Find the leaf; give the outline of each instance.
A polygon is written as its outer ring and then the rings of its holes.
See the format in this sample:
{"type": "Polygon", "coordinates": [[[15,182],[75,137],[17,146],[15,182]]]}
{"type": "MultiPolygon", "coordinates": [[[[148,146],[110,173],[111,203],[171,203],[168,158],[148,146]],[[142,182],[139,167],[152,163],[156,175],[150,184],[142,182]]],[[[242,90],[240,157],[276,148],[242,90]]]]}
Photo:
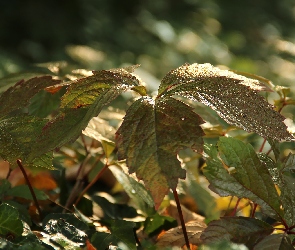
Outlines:
{"type": "MultiPolygon", "coordinates": [[[[19,185],[21,186],[16,186],[7,191],[7,195],[11,196],[25,198],[23,199],[33,200],[33,199],[32,195],[28,186],[24,185],[19,185]]],[[[48,197],[44,192],[34,188],[34,192],[36,196],[37,200],[47,200],[48,198],[48,197]]]]}
{"type": "MultiPolygon", "coordinates": [[[[157,247],[161,247],[176,246],[181,247],[185,245],[185,242],[181,226],[179,226],[179,227],[171,229],[166,232],[159,237],[156,244],[157,247]]],[[[201,221],[191,221],[187,223],[185,223],[188,236],[189,242],[194,245],[199,245],[201,242],[200,237],[202,233],[205,229],[207,227],[205,223],[201,221]]]]}
{"type": "Polygon", "coordinates": [[[205,152],[211,155],[207,160],[207,165],[204,169],[204,173],[210,184],[209,188],[221,196],[236,196],[240,198],[247,198],[260,205],[264,212],[270,216],[281,219],[282,213],[280,200],[271,177],[267,169],[260,161],[253,148],[250,144],[246,144],[234,138],[221,137],[218,143],[218,147],[222,161],[218,158],[217,149],[213,147],[205,152]],[[228,170],[224,168],[223,163],[230,169],[228,170]]]}
{"type": "Polygon", "coordinates": [[[201,239],[204,244],[209,244],[225,240],[240,244],[244,244],[251,249],[252,249],[254,245],[262,239],[267,236],[273,232],[272,226],[260,220],[254,218],[242,217],[223,217],[219,220],[211,221],[208,226],[202,234],[201,239]]]}
{"type": "Polygon", "coordinates": [[[167,230],[177,226],[177,221],[173,218],[169,216],[166,216],[160,215],[157,213],[150,217],[147,217],[144,223],[144,232],[148,234],[150,236],[154,236],[161,232],[163,230],[167,230]]]}
{"type": "Polygon", "coordinates": [[[42,128],[45,124],[47,120],[27,115],[20,115],[16,117],[11,117],[0,121],[0,144],[5,146],[0,148],[0,155],[2,158],[10,163],[12,167],[16,167],[16,160],[21,159],[25,167],[44,167],[52,169],[52,153],[45,154],[39,154],[38,149],[36,146],[36,142],[41,132],[42,128]]]}
{"type": "Polygon", "coordinates": [[[124,204],[116,204],[109,202],[106,198],[98,196],[94,196],[93,195],[92,200],[102,208],[104,214],[104,218],[118,219],[129,218],[133,218],[137,216],[138,214],[135,208],[129,206],[124,204]]]}
{"type": "Polygon", "coordinates": [[[248,249],[245,245],[232,243],[227,241],[221,241],[223,242],[219,242],[212,244],[206,245],[202,245],[197,249],[200,250],[224,250],[222,249],[231,250],[248,250],[248,249]]]}
{"type": "Polygon", "coordinates": [[[4,203],[0,205],[0,234],[3,235],[12,234],[16,236],[20,236],[22,234],[23,230],[23,226],[22,222],[19,218],[19,214],[17,210],[13,207],[7,204],[4,203]]]}
{"type": "Polygon", "coordinates": [[[266,138],[270,138],[278,140],[291,140],[295,138],[287,131],[287,126],[283,123],[284,117],[273,109],[273,106],[266,102],[262,96],[258,95],[258,91],[265,90],[265,88],[258,80],[254,80],[234,73],[226,70],[221,70],[209,64],[186,64],[178,68],[169,72],[163,79],[159,88],[159,96],[164,96],[179,95],[204,104],[210,107],[217,112],[220,117],[230,124],[236,125],[248,132],[254,132],[266,138]]]}
{"type": "Polygon", "coordinates": [[[168,192],[170,188],[176,188],[178,180],[178,178],[185,178],[185,170],[181,168],[180,163],[177,159],[176,155],[179,150],[189,147],[201,151],[203,140],[202,141],[203,131],[199,125],[204,122],[196,113],[192,111],[192,108],[181,102],[170,97],[156,100],[146,97],[142,97],[132,104],[127,111],[122,124],[117,132],[118,159],[125,159],[129,168],[129,173],[136,172],[137,177],[143,180],[148,190],[150,191],[155,203],[156,208],[158,208],[163,198],[168,192]]]}
{"type": "Polygon", "coordinates": [[[65,144],[78,138],[82,131],[87,125],[91,119],[99,114],[103,107],[107,105],[123,92],[131,88],[140,84],[140,80],[132,74],[128,72],[124,69],[106,70],[98,71],[94,72],[94,75],[73,81],[62,98],[60,113],[44,127],[38,142],[40,154],[59,148],[65,144]]]}
{"type": "Polygon", "coordinates": [[[294,188],[295,178],[292,174],[295,168],[295,155],[293,154],[289,154],[288,156],[282,164],[279,175],[279,180],[278,184],[281,191],[281,193],[280,198],[281,198],[284,211],[284,218],[289,226],[293,226],[295,223],[295,192],[294,188]]]}
{"type": "Polygon", "coordinates": [[[134,236],[133,228],[135,227],[135,223],[127,221],[117,220],[110,220],[108,221],[109,225],[108,226],[112,234],[100,232],[95,232],[93,235],[91,239],[91,243],[98,249],[105,249],[110,245],[118,245],[118,243],[123,243],[125,246],[124,250],[125,249],[136,250],[136,242],[134,236]]]}
{"type": "Polygon", "coordinates": [[[125,191],[132,200],[138,205],[139,209],[145,212],[147,209],[146,210],[146,205],[149,207],[153,207],[154,203],[150,194],[140,182],[138,182],[134,179],[115,166],[109,166],[109,168],[117,180],[123,187],[125,191]]]}
{"type": "Polygon", "coordinates": [[[11,185],[9,181],[5,179],[0,179],[0,200],[3,200],[4,197],[11,187],[11,185]]]}
{"type": "Polygon", "coordinates": [[[287,234],[273,234],[268,236],[267,236],[263,239],[256,245],[254,246],[253,250],[294,250],[294,247],[293,247],[290,239],[287,234]]]}
{"type": "Polygon", "coordinates": [[[29,103],[30,99],[41,90],[49,86],[56,84],[60,82],[59,80],[55,80],[50,76],[44,76],[32,78],[26,81],[22,80],[17,83],[13,86],[6,90],[0,97],[0,104],[1,102],[0,111],[0,117],[4,116],[10,112],[17,109],[26,107],[29,103]]]}

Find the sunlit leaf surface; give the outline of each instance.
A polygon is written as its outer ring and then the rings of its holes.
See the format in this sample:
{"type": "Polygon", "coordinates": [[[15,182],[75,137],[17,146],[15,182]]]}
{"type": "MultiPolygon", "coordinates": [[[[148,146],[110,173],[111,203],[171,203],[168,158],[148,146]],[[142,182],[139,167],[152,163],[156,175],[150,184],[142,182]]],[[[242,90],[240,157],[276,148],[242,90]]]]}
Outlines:
{"type": "Polygon", "coordinates": [[[118,159],[127,159],[127,164],[130,173],[136,172],[137,177],[143,180],[146,186],[150,191],[157,207],[159,206],[164,196],[170,188],[176,188],[178,182],[178,178],[185,178],[185,170],[182,169],[176,155],[179,150],[187,147],[191,147],[196,150],[202,150],[203,139],[202,141],[203,131],[199,125],[204,122],[190,107],[183,103],[172,98],[155,99],[156,101],[148,97],[143,97],[138,100],[128,109],[122,125],[117,132],[118,159]]]}
{"type": "Polygon", "coordinates": [[[257,93],[266,89],[258,80],[253,80],[226,70],[221,70],[209,64],[186,64],[178,68],[169,72],[162,80],[159,90],[159,96],[176,95],[180,95],[195,101],[201,102],[210,107],[217,112],[220,117],[230,124],[236,125],[248,132],[255,132],[263,137],[279,140],[291,140],[295,138],[288,132],[285,124],[283,123],[284,117],[273,109],[273,106],[266,102],[264,98],[257,93]]]}

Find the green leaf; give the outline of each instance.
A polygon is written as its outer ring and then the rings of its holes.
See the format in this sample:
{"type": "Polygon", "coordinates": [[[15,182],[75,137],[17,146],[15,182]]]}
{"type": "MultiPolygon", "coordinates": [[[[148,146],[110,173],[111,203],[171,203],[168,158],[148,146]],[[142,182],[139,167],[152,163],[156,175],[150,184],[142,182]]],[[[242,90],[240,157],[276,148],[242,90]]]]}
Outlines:
{"type": "Polygon", "coordinates": [[[135,208],[129,206],[124,204],[116,204],[109,202],[106,198],[97,196],[93,196],[92,199],[93,201],[101,207],[104,214],[104,218],[118,219],[129,218],[133,218],[137,216],[138,214],[135,208]]]}
{"type": "Polygon", "coordinates": [[[47,155],[41,154],[38,151],[38,147],[36,146],[36,142],[42,130],[42,128],[45,124],[47,120],[31,116],[25,115],[18,115],[20,116],[7,118],[0,121],[0,144],[5,146],[0,148],[0,155],[2,158],[10,163],[12,167],[16,167],[16,160],[21,159],[24,166],[27,167],[44,167],[52,169],[52,154],[48,153],[47,155]]]}
{"type": "Polygon", "coordinates": [[[181,168],[180,163],[177,159],[176,155],[179,150],[189,147],[201,151],[203,142],[203,131],[199,125],[204,122],[192,109],[192,108],[181,102],[172,98],[166,98],[154,100],[148,97],[142,97],[132,104],[130,108],[128,109],[124,120],[117,133],[118,159],[126,159],[129,169],[129,173],[136,172],[137,177],[143,180],[148,190],[150,191],[155,203],[156,208],[158,208],[163,198],[168,192],[170,188],[175,189],[178,182],[178,178],[185,178],[185,170],[181,168]]]}
{"type": "Polygon", "coordinates": [[[294,248],[288,235],[286,234],[274,234],[267,236],[263,239],[256,245],[254,246],[253,250],[294,250],[294,248]]]}
{"type": "Polygon", "coordinates": [[[248,249],[245,245],[232,243],[228,241],[221,241],[223,242],[218,242],[213,244],[205,245],[203,245],[199,246],[198,250],[224,250],[222,249],[231,250],[248,250],[248,249]]]}
{"type": "Polygon", "coordinates": [[[49,86],[56,84],[60,82],[59,80],[55,80],[50,76],[44,76],[32,78],[26,81],[22,80],[17,83],[13,86],[6,90],[0,97],[0,104],[1,102],[0,111],[0,117],[2,117],[14,110],[25,107],[29,104],[29,100],[36,94],[41,90],[49,86]]]}
{"type": "Polygon", "coordinates": [[[201,239],[204,244],[208,244],[226,240],[227,241],[231,241],[240,244],[244,244],[251,249],[252,249],[255,244],[265,237],[272,233],[273,229],[272,226],[264,222],[254,218],[242,217],[223,217],[219,220],[211,221],[208,226],[202,234],[201,239]]]}
{"type": "Polygon", "coordinates": [[[282,164],[279,175],[279,180],[278,184],[281,191],[281,193],[280,197],[282,201],[284,212],[284,218],[289,226],[293,226],[295,223],[295,192],[294,188],[295,178],[293,174],[295,169],[295,155],[293,154],[289,154],[285,161],[282,164]]]}
{"type": "Polygon", "coordinates": [[[0,200],[2,200],[3,199],[7,192],[11,187],[11,185],[9,181],[5,179],[1,179],[3,180],[0,180],[0,200]]]}
{"type": "Polygon", "coordinates": [[[84,197],[82,197],[78,204],[76,208],[84,214],[82,215],[84,215],[89,217],[93,215],[93,205],[92,201],[84,197]]]}
{"type": "Polygon", "coordinates": [[[19,218],[19,214],[17,210],[13,207],[5,203],[0,205],[0,234],[3,235],[12,234],[16,236],[20,236],[22,234],[23,230],[23,226],[22,222],[19,218]]]}
{"type": "Polygon", "coordinates": [[[213,147],[211,151],[206,148],[206,153],[211,155],[207,160],[207,165],[204,169],[204,173],[210,184],[209,188],[221,196],[236,196],[240,198],[247,198],[260,205],[264,212],[270,216],[281,219],[282,215],[282,210],[280,209],[281,203],[270,174],[265,166],[261,163],[252,146],[243,142],[233,138],[221,137],[218,143],[218,147],[221,159],[217,156],[217,149],[213,147]],[[228,170],[224,168],[223,162],[229,168],[228,170]]]}
{"type": "Polygon", "coordinates": [[[40,154],[59,148],[68,142],[76,140],[91,119],[99,114],[103,107],[107,105],[123,92],[131,88],[140,84],[139,79],[124,69],[116,69],[114,70],[105,70],[94,72],[94,75],[73,81],[64,96],[62,97],[60,113],[44,127],[41,135],[38,141],[39,149],[40,154]]]}
{"type": "Polygon", "coordinates": [[[149,207],[153,207],[154,203],[152,198],[150,194],[141,183],[137,181],[125,173],[117,167],[115,166],[110,166],[109,168],[117,180],[123,187],[125,191],[132,200],[133,202],[137,204],[140,210],[144,212],[147,212],[148,208],[146,208],[146,204],[149,207]]]}
{"type": "Polygon", "coordinates": [[[151,217],[147,217],[145,222],[144,225],[144,232],[150,235],[150,236],[154,236],[158,234],[163,230],[167,231],[168,230],[172,228],[177,227],[177,221],[173,218],[172,217],[159,215],[160,214],[156,213],[151,217]]]}
{"type": "MultiPolygon", "coordinates": [[[[27,185],[20,185],[12,188],[7,192],[7,196],[8,195],[16,197],[19,197],[30,200],[33,200],[33,198],[29,188],[27,185]]],[[[47,200],[48,198],[48,196],[42,191],[34,188],[34,192],[36,196],[37,200],[47,200]]]]}
{"type": "Polygon", "coordinates": [[[284,117],[279,113],[272,109],[274,108],[261,96],[257,92],[266,89],[258,80],[254,80],[234,73],[226,70],[221,70],[209,64],[186,64],[178,68],[169,72],[163,79],[159,88],[159,96],[164,96],[179,95],[204,104],[210,107],[217,112],[220,117],[230,124],[236,125],[248,132],[255,132],[263,137],[281,140],[291,140],[295,138],[287,131],[287,126],[283,123],[284,117]]]}

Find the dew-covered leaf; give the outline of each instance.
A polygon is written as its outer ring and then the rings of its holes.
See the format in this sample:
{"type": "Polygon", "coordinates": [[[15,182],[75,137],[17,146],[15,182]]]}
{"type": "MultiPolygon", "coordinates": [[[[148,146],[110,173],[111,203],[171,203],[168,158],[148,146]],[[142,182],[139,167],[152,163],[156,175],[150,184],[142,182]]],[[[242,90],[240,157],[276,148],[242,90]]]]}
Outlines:
{"type": "Polygon", "coordinates": [[[47,120],[31,116],[25,115],[20,115],[16,117],[11,117],[0,121],[0,144],[4,146],[0,148],[0,155],[2,158],[10,163],[12,167],[16,166],[16,160],[21,159],[24,166],[29,167],[43,167],[47,168],[52,169],[52,153],[44,154],[40,154],[36,145],[37,138],[38,138],[42,130],[42,127],[46,124],[47,120]]]}
{"type": "Polygon", "coordinates": [[[29,103],[30,99],[41,90],[49,86],[56,84],[60,82],[59,80],[55,80],[50,76],[44,76],[32,78],[26,81],[22,80],[17,83],[13,86],[6,90],[0,97],[0,104],[1,102],[0,111],[0,117],[4,116],[10,112],[17,109],[26,107],[29,103]]]}
{"type": "Polygon", "coordinates": [[[240,198],[247,198],[260,205],[264,212],[269,215],[278,219],[282,217],[282,212],[280,208],[281,203],[270,174],[265,166],[261,163],[252,146],[243,142],[233,138],[221,137],[218,143],[218,148],[212,147],[210,149],[206,148],[206,153],[210,156],[207,160],[207,165],[204,169],[204,174],[210,183],[209,188],[221,196],[236,196],[240,198]],[[220,157],[219,159],[217,149],[219,150],[220,157]],[[223,166],[225,164],[228,169],[223,166]]]}
{"type": "Polygon", "coordinates": [[[62,97],[60,113],[44,127],[41,135],[39,138],[38,143],[40,147],[40,153],[42,153],[59,148],[68,142],[73,141],[78,138],[78,137],[91,119],[99,114],[103,107],[107,105],[123,92],[131,88],[140,84],[140,80],[134,75],[128,72],[124,69],[117,69],[113,70],[105,70],[94,72],[93,76],[82,78],[72,82],[64,96],[62,97]]]}
{"type": "Polygon", "coordinates": [[[147,206],[149,207],[153,207],[154,203],[152,198],[150,194],[141,183],[137,181],[131,177],[115,166],[110,166],[109,168],[117,180],[123,187],[128,196],[133,199],[133,202],[137,204],[140,210],[144,211],[148,209],[147,206]]]}
{"type": "Polygon", "coordinates": [[[264,239],[263,239],[256,245],[254,246],[253,250],[294,250],[294,247],[293,247],[290,239],[287,234],[274,234],[266,236],[264,239]]]}
{"type": "Polygon", "coordinates": [[[201,239],[204,244],[208,244],[220,241],[231,241],[240,244],[244,244],[251,249],[252,249],[255,244],[265,237],[269,235],[273,232],[273,227],[270,225],[260,220],[254,218],[242,217],[223,217],[219,220],[211,221],[208,226],[202,234],[201,239]]]}
{"type": "Polygon", "coordinates": [[[254,80],[234,73],[226,70],[221,70],[209,64],[186,64],[178,68],[169,72],[163,79],[159,88],[159,96],[178,95],[200,102],[210,107],[214,110],[227,122],[243,129],[248,132],[254,132],[265,138],[270,138],[278,140],[291,140],[295,138],[288,132],[285,124],[283,123],[284,117],[273,109],[273,106],[268,103],[262,96],[258,95],[258,92],[267,89],[258,80],[254,80]]]}
{"type": "Polygon", "coordinates": [[[20,236],[22,234],[23,230],[23,226],[22,222],[19,217],[19,213],[18,213],[17,209],[7,204],[4,203],[0,205],[0,234],[3,235],[12,234],[16,236],[20,236]]]}
{"type": "Polygon", "coordinates": [[[178,178],[185,178],[185,170],[181,168],[180,163],[177,159],[176,155],[179,150],[188,147],[201,151],[203,142],[202,138],[203,132],[200,125],[203,121],[190,107],[183,103],[172,98],[162,98],[154,100],[148,97],[142,97],[132,104],[128,110],[122,124],[117,133],[118,159],[126,159],[129,169],[129,173],[136,172],[137,177],[143,180],[148,190],[150,191],[155,203],[156,208],[158,208],[163,198],[168,192],[170,188],[176,188],[178,182],[178,178]]]}
{"type": "MultiPolygon", "coordinates": [[[[177,227],[169,230],[160,236],[156,244],[157,247],[161,247],[176,246],[181,247],[185,245],[185,242],[181,226],[177,227]]],[[[201,243],[200,237],[202,233],[205,229],[207,227],[205,223],[201,221],[191,221],[185,224],[187,232],[188,237],[190,244],[197,245],[201,243]]]]}

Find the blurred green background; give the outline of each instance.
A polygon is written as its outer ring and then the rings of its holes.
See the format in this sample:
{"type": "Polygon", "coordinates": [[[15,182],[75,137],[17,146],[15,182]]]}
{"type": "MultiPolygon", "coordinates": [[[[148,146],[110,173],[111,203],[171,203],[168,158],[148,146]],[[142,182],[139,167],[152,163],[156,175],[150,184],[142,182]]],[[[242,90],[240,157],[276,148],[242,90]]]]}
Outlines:
{"type": "Polygon", "coordinates": [[[141,64],[142,69],[160,79],[170,70],[179,66],[186,62],[191,63],[197,62],[202,63],[207,62],[217,65],[225,65],[232,69],[258,74],[270,79],[276,84],[284,85],[293,83],[295,76],[295,0],[249,0],[245,1],[227,0],[171,0],[143,1],[127,0],[123,1],[81,0],[44,0],[40,1],[32,0],[0,0],[0,78],[10,73],[27,70],[29,65],[52,61],[66,61],[80,68],[97,69],[119,67],[125,64],[141,64]]]}

